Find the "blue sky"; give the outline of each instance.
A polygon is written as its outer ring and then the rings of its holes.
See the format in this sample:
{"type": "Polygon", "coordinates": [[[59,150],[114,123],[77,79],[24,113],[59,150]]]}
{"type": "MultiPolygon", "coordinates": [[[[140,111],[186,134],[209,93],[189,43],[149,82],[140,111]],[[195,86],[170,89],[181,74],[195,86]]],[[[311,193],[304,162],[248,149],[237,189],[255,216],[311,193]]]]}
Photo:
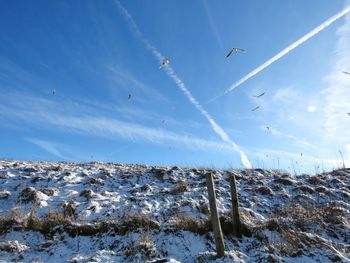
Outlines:
{"type": "Polygon", "coordinates": [[[214,97],[221,94],[237,81],[307,33],[346,7],[350,2],[321,0],[315,1],[292,0],[280,1],[216,1],[212,0],[192,1],[120,1],[125,13],[115,1],[1,1],[0,9],[0,156],[4,158],[70,161],[109,161],[166,165],[225,167],[242,167],[240,155],[232,145],[236,145],[246,155],[253,166],[283,168],[300,172],[320,168],[334,168],[340,165],[339,149],[350,164],[350,117],[345,113],[350,112],[350,77],[341,72],[350,70],[350,15],[343,17],[231,92],[213,101],[214,97]],[[209,117],[204,116],[174,80],[178,79],[209,117]],[[169,58],[171,64],[160,70],[156,52],[169,58]],[[247,50],[226,59],[226,55],[233,46],[247,50]],[[265,91],[265,96],[258,99],[251,97],[265,91]],[[153,50],[147,49],[147,45],[152,45],[153,50]],[[131,27],[134,22],[138,29],[131,27]],[[250,110],[259,106],[257,111],[250,110]]]}

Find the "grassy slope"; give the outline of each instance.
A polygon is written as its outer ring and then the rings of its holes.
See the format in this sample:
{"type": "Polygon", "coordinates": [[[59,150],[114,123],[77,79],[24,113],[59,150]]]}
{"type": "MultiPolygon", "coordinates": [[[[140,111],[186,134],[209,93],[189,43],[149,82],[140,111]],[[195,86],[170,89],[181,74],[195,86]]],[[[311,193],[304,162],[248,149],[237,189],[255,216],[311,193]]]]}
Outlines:
{"type": "Polygon", "coordinates": [[[231,171],[200,169],[188,169],[176,167],[150,167],[139,165],[104,164],[98,163],[60,163],[8,161],[2,160],[0,164],[0,258],[6,261],[15,260],[30,262],[35,259],[39,262],[109,262],[143,262],[148,261],[171,262],[211,262],[215,246],[211,229],[204,173],[211,172],[215,177],[218,204],[227,251],[226,257],[215,262],[297,261],[322,262],[349,261],[350,255],[349,237],[350,183],[350,169],[344,169],[313,176],[304,175],[296,176],[272,170],[235,170],[239,192],[242,219],[248,231],[240,241],[231,234],[229,184],[227,178],[231,171]]]}

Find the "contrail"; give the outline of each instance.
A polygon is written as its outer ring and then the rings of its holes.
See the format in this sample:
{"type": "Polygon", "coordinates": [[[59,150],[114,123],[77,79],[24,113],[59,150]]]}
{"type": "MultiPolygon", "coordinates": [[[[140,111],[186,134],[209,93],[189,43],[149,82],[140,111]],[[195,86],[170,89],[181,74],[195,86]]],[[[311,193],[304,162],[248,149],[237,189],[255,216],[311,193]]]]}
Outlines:
{"type": "MultiPolygon", "coordinates": [[[[241,161],[245,168],[251,168],[251,165],[246,154],[244,153],[236,143],[232,141],[226,132],[220,127],[206,110],[202,106],[191,93],[186,87],[182,80],[177,76],[175,72],[168,63],[164,68],[164,69],[168,76],[175,82],[178,87],[201,114],[207,119],[215,133],[225,142],[229,144],[234,150],[240,154],[241,161]]],[[[158,61],[160,64],[164,57],[159,53],[154,46],[150,44],[148,40],[144,37],[133,19],[126,9],[124,8],[118,0],[115,0],[116,3],[136,37],[140,39],[144,44],[146,49],[149,50],[158,61]]]]}
{"type": "Polygon", "coordinates": [[[344,16],[350,12],[350,5],[343,10],[327,20],[320,25],[289,46],[281,51],[273,57],[261,65],[239,80],[230,87],[222,94],[218,96],[213,98],[211,101],[212,101],[220,97],[225,95],[241,85],[248,80],[269,66],[273,63],[280,59],[299,46],[308,40],[316,35],[336,21],[344,16]]]}

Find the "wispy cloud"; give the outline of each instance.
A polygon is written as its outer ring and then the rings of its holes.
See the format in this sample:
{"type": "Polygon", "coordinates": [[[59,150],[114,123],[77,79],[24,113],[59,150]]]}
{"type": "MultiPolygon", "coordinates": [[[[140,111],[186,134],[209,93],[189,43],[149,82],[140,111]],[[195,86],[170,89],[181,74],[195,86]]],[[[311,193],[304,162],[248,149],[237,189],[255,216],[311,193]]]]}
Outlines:
{"type": "MultiPolygon", "coordinates": [[[[285,150],[265,148],[261,148],[259,149],[250,149],[250,154],[256,158],[257,164],[260,167],[264,166],[265,167],[281,168],[289,170],[291,172],[295,172],[299,173],[304,172],[320,172],[323,170],[331,170],[342,167],[342,161],[339,155],[334,158],[328,158],[324,156],[303,153],[301,152],[296,152],[285,150]]],[[[350,160],[345,159],[345,163],[350,162],[350,160]]]]}
{"type": "Polygon", "coordinates": [[[289,87],[281,88],[277,90],[276,91],[273,96],[273,100],[276,102],[289,103],[287,104],[294,103],[297,98],[300,97],[300,92],[293,87],[291,86],[289,87]]]}
{"type": "MultiPolygon", "coordinates": [[[[288,139],[292,141],[295,144],[302,147],[313,147],[312,144],[311,144],[305,140],[302,139],[294,135],[289,134],[281,131],[273,127],[269,127],[269,131],[271,135],[282,138],[288,139]]],[[[266,130],[266,127],[264,126],[259,127],[264,130],[266,130]]]]}
{"type": "Polygon", "coordinates": [[[26,138],[25,140],[43,149],[53,155],[63,160],[65,160],[69,159],[62,154],[60,149],[62,149],[63,148],[61,144],[56,143],[44,140],[30,138],[26,138]]]}
{"type": "MultiPolygon", "coordinates": [[[[74,103],[55,102],[39,97],[33,97],[27,94],[14,93],[0,94],[0,119],[6,119],[6,121],[23,127],[30,126],[41,129],[52,130],[69,133],[106,138],[113,140],[118,139],[123,139],[132,142],[147,142],[156,144],[173,145],[177,145],[191,149],[219,151],[226,151],[231,152],[232,148],[226,144],[221,142],[213,141],[177,133],[133,123],[106,117],[100,115],[98,110],[85,105],[73,104],[74,103]],[[6,97],[11,97],[11,100],[6,101],[6,97]]],[[[46,142],[42,140],[35,140],[31,139],[30,142],[34,143],[61,158],[64,158],[58,144],[46,142]]]]}
{"type": "Polygon", "coordinates": [[[223,94],[216,97],[213,100],[225,95],[232,91],[244,83],[248,80],[256,75],[289,53],[296,48],[316,35],[336,21],[344,16],[350,12],[350,5],[343,10],[330,18],[324,22],[295,42],[286,48],[281,51],[277,54],[252,71],[242,78],[229,87],[223,94]]]}
{"type": "Polygon", "coordinates": [[[328,87],[321,93],[324,97],[324,105],[323,109],[324,119],[325,138],[326,142],[337,142],[339,145],[349,143],[350,139],[350,117],[345,113],[350,112],[350,98],[349,94],[350,76],[342,73],[344,71],[350,71],[350,15],[348,15],[343,26],[341,26],[337,32],[338,39],[337,42],[337,46],[334,53],[333,65],[330,73],[325,77],[328,87]]]}
{"type": "MultiPolygon", "coordinates": [[[[128,93],[138,92],[136,93],[141,94],[143,95],[141,96],[135,96],[134,99],[142,101],[148,103],[151,101],[159,101],[165,103],[170,103],[169,99],[155,89],[147,85],[139,80],[134,76],[133,75],[118,67],[114,66],[109,66],[107,67],[111,74],[110,75],[111,78],[118,83],[125,85],[128,89],[128,93]],[[146,98],[143,97],[146,95],[146,98]]],[[[134,95],[136,94],[131,94],[134,95]]]]}
{"type": "MultiPolygon", "coordinates": [[[[246,168],[250,168],[251,165],[246,155],[235,142],[233,142],[226,132],[219,126],[211,116],[193,96],[182,81],[177,75],[169,64],[164,67],[164,69],[168,76],[175,82],[177,86],[184,94],[188,99],[193,106],[205,117],[211,126],[214,132],[226,143],[231,146],[234,150],[240,154],[242,163],[246,168]]],[[[135,35],[144,45],[146,49],[150,51],[157,61],[160,63],[164,57],[160,53],[154,46],[150,44],[148,40],[144,37],[132,17],[129,13],[121,4],[118,0],[115,0],[116,3],[126,20],[132,31],[135,35]]]]}
{"type": "Polygon", "coordinates": [[[204,0],[203,3],[205,9],[209,22],[210,26],[219,45],[222,50],[223,48],[222,40],[221,38],[211,12],[210,7],[208,4],[207,0],[204,0]]]}

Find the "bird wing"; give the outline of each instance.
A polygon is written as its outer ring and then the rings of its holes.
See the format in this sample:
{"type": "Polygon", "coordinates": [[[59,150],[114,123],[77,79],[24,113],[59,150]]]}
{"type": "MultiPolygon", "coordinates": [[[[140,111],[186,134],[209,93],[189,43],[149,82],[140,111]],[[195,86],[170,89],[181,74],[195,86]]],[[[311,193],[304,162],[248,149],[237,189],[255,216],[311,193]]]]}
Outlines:
{"type": "Polygon", "coordinates": [[[254,111],[258,109],[259,108],[261,107],[259,106],[257,106],[257,107],[251,110],[252,111],[254,111]]]}
{"type": "Polygon", "coordinates": [[[253,95],[253,97],[259,98],[265,94],[265,92],[262,93],[258,95],[253,95]]]}
{"type": "Polygon", "coordinates": [[[345,72],[342,73],[349,75],[350,75],[350,73],[348,72],[343,71],[345,72]]]}
{"type": "Polygon", "coordinates": [[[232,54],[234,49],[229,50],[231,51],[226,55],[226,57],[227,59],[230,55],[231,57],[231,53],[232,54]]]}

